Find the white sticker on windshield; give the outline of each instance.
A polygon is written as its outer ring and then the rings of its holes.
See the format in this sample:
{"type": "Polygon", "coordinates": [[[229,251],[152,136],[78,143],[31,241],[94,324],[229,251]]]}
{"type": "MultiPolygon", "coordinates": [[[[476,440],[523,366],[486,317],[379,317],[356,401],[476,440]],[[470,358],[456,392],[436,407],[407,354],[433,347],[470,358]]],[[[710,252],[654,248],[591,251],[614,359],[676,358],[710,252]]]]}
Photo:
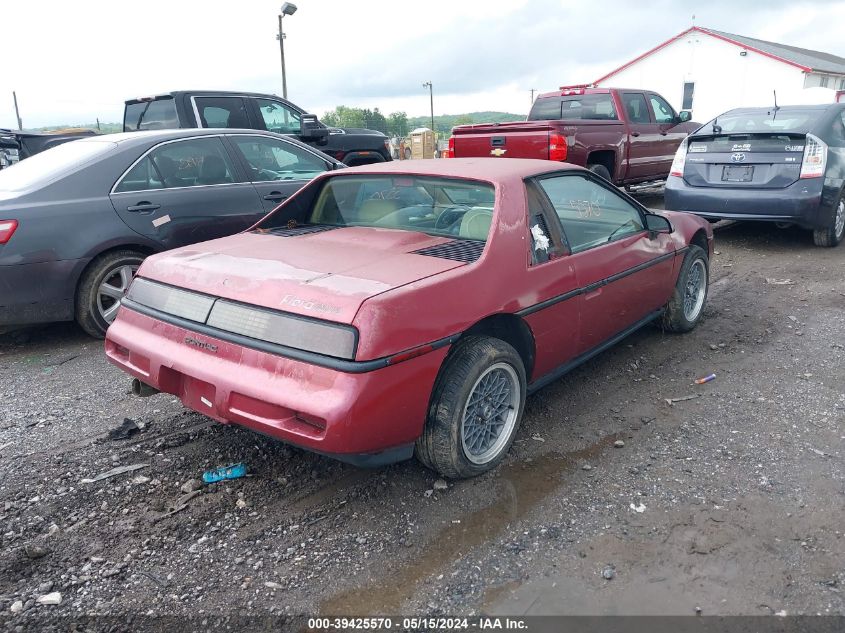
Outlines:
{"type": "Polygon", "coordinates": [[[166,214],[158,218],[152,220],[152,225],[156,228],[171,221],[170,216],[166,214]]]}
{"type": "Polygon", "coordinates": [[[531,227],[531,232],[534,242],[534,246],[535,250],[547,251],[550,246],[549,238],[545,234],[542,228],[537,223],[531,227]]]}

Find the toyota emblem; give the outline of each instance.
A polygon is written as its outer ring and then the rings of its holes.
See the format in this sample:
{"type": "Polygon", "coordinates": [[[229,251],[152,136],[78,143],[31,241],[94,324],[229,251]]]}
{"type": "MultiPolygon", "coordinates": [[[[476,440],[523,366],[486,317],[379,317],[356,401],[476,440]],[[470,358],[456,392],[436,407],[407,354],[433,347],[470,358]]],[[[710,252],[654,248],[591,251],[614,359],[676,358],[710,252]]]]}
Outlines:
{"type": "Polygon", "coordinates": [[[743,153],[735,153],[731,155],[731,161],[734,162],[741,162],[745,161],[746,157],[747,156],[743,153]]]}

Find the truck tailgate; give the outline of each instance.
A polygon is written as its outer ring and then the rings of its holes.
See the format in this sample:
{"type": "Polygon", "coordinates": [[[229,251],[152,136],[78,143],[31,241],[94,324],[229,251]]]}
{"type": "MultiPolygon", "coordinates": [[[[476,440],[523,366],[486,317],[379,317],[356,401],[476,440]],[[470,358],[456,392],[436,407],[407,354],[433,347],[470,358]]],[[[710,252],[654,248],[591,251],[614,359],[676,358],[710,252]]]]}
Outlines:
{"type": "Polygon", "coordinates": [[[549,136],[551,128],[546,122],[515,122],[492,125],[476,125],[455,127],[452,132],[454,139],[454,157],[476,157],[497,156],[511,158],[549,159],[549,136]]]}

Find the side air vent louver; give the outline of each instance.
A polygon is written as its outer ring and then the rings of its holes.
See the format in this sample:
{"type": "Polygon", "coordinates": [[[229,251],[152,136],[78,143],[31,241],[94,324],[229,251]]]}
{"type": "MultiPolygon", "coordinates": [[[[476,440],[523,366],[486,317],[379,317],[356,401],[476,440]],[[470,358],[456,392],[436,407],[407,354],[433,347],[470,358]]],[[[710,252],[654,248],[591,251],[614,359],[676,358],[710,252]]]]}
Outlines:
{"type": "Polygon", "coordinates": [[[481,255],[485,246],[485,242],[470,240],[452,240],[452,241],[414,251],[412,253],[421,255],[441,258],[468,263],[475,262],[481,255]]]}
{"type": "MultiPolygon", "coordinates": [[[[324,225],[304,225],[302,226],[297,226],[292,228],[280,227],[267,230],[266,233],[284,237],[292,237],[328,231],[334,229],[339,228],[338,226],[324,225]]],[[[257,232],[265,232],[260,230],[257,232]]]]}

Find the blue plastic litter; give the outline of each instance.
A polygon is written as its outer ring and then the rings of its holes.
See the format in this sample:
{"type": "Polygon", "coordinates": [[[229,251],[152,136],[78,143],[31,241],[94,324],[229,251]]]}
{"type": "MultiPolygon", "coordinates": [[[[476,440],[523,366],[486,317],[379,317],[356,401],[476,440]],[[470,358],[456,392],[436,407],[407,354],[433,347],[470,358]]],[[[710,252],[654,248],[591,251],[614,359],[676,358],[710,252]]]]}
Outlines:
{"type": "Polygon", "coordinates": [[[203,481],[208,484],[215,483],[220,481],[240,478],[245,476],[247,472],[246,464],[242,463],[227,466],[204,472],[202,476],[203,481]]]}

